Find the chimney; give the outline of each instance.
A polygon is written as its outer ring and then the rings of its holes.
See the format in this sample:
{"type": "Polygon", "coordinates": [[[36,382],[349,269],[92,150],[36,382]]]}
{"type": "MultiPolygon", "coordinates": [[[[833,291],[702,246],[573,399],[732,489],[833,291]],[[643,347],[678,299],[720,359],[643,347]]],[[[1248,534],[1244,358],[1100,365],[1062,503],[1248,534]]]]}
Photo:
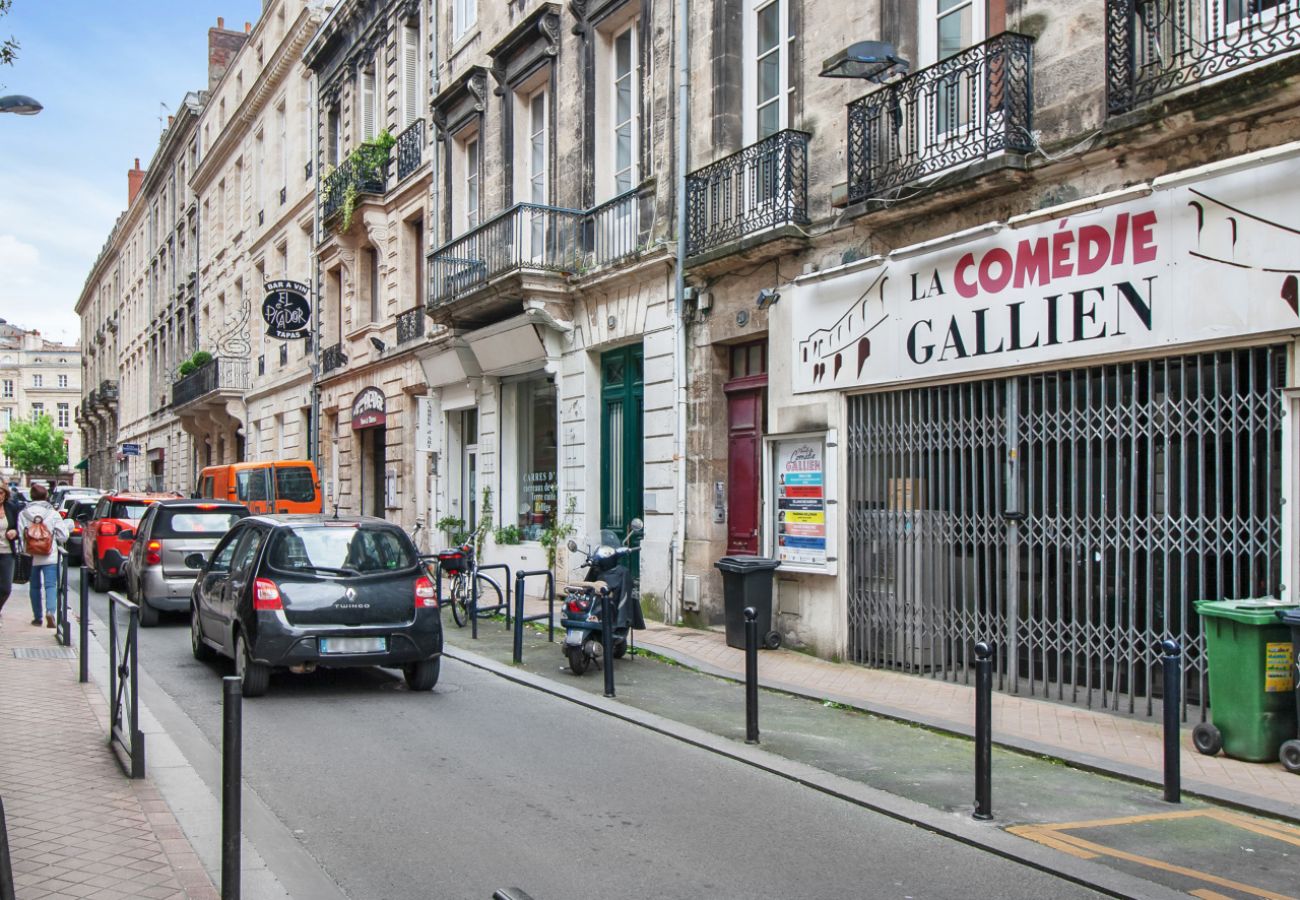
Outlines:
{"type": "Polygon", "coordinates": [[[244,24],[244,31],[245,35],[251,35],[252,23],[247,20],[244,24]]]}
{"type": "Polygon", "coordinates": [[[208,56],[209,81],[208,89],[214,88],[224,75],[233,59],[248,37],[247,33],[224,29],[224,17],[218,17],[216,28],[210,28],[208,34],[209,51],[208,56]]]}
{"type": "Polygon", "coordinates": [[[173,125],[174,121],[174,115],[168,115],[167,119],[169,129],[173,125]]]}
{"type": "Polygon", "coordinates": [[[128,171],[128,208],[133,202],[140,191],[146,174],[146,170],[141,169],[139,158],[135,158],[135,164],[134,169],[128,171]]]}

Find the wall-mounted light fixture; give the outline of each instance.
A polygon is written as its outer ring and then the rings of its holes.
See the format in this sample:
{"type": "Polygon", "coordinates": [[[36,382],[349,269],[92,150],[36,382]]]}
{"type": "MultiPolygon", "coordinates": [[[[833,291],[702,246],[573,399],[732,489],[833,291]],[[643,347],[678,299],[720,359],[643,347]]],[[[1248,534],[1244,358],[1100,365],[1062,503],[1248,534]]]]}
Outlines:
{"type": "Polygon", "coordinates": [[[373,335],[369,337],[369,341],[376,350],[382,353],[386,348],[385,342],[377,336],[373,335]]]}
{"type": "Polygon", "coordinates": [[[780,298],[780,294],[778,290],[771,288],[764,288],[759,291],[756,301],[756,307],[761,310],[774,305],[780,298]]]}
{"type": "Polygon", "coordinates": [[[888,42],[868,40],[855,43],[824,61],[820,77],[863,79],[882,84],[893,76],[906,74],[910,68],[908,61],[896,55],[895,47],[888,42]]]}

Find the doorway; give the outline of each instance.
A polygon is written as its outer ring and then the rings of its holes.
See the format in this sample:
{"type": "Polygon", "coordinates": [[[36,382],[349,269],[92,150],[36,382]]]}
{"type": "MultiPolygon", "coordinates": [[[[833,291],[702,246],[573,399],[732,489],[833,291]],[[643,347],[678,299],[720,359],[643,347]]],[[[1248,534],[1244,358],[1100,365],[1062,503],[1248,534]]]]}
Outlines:
{"type": "Polygon", "coordinates": [[[385,493],[386,425],[378,425],[359,430],[360,459],[360,514],[383,518],[386,512],[385,493]]]}
{"type": "Polygon", "coordinates": [[[644,461],[643,446],[643,347],[638,344],[603,354],[601,358],[602,383],[601,440],[601,530],[611,531],[620,543],[632,518],[641,517],[644,461]]]}
{"type": "Polygon", "coordinates": [[[757,555],[759,551],[760,501],[760,463],[762,440],[764,434],[767,378],[766,369],[766,341],[760,341],[728,348],[728,379],[723,388],[727,398],[728,422],[727,555],[757,555]]]}

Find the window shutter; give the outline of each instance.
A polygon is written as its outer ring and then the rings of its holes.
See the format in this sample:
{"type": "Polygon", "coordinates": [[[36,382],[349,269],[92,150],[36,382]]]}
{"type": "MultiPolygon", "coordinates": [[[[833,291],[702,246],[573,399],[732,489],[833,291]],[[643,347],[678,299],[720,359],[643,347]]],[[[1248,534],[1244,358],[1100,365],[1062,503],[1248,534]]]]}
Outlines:
{"type": "Polygon", "coordinates": [[[368,69],[362,75],[362,138],[367,140],[375,136],[375,74],[373,69],[368,69]]]}
{"type": "Polygon", "coordinates": [[[419,28],[412,26],[407,26],[404,31],[403,65],[405,112],[405,124],[409,124],[419,118],[419,28]]]}

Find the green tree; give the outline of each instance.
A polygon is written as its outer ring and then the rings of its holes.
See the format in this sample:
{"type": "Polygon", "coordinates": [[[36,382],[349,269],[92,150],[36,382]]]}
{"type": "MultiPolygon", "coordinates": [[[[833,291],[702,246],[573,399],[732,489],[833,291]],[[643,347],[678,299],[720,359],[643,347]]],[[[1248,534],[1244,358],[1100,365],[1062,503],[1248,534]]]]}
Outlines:
{"type": "MultiPolygon", "coordinates": [[[[20,46],[17,40],[11,37],[0,42],[0,64],[7,65],[12,65],[17,57],[17,52],[20,46]]],[[[12,5],[12,0],[0,0],[0,18],[9,12],[12,5]]]]}
{"type": "Polygon", "coordinates": [[[42,414],[31,421],[13,421],[0,448],[17,469],[25,473],[53,473],[68,462],[66,438],[62,432],[56,429],[50,416],[42,414]]]}

